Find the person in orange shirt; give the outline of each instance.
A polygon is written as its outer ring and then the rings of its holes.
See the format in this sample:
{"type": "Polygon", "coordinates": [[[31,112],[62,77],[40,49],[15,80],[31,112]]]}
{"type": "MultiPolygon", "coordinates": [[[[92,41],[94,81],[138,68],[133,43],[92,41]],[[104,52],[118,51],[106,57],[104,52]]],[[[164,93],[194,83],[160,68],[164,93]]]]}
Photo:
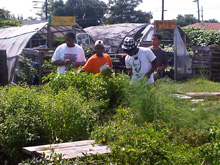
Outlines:
{"type": "Polygon", "coordinates": [[[109,69],[111,70],[112,68],[112,63],[109,55],[104,53],[103,54],[104,49],[104,45],[102,40],[97,40],[95,43],[95,47],[94,47],[96,54],[95,54],[91,56],[83,67],[83,70],[80,71],[86,70],[84,71],[92,71],[93,74],[102,73],[103,73],[104,70],[109,69]]]}

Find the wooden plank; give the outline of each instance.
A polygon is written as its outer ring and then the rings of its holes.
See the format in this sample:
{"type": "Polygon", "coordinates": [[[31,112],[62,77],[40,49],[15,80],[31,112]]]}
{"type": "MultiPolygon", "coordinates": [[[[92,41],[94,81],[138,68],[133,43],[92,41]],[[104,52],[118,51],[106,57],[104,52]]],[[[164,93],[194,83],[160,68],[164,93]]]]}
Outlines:
{"type": "Polygon", "coordinates": [[[54,150],[54,153],[59,154],[61,154],[63,159],[73,159],[77,157],[81,157],[85,155],[85,154],[89,156],[89,155],[96,154],[105,154],[110,153],[110,149],[108,149],[106,145],[101,145],[95,144],[95,141],[93,140],[83,140],[85,141],[80,141],[63,143],[46,145],[36,146],[27,147],[23,147],[22,151],[33,156],[41,156],[44,152],[46,157],[48,156],[48,157],[52,154],[52,150],[54,150]]]}
{"type": "Polygon", "coordinates": [[[220,62],[212,62],[212,65],[220,65],[220,62]]]}
{"type": "Polygon", "coordinates": [[[40,55],[40,52],[36,50],[28,48],[27,49],[23,49],[23,53],[24,51],[25,53],[33,56],[37,56],[40,55]]]}
{"type": "Polygon", "coordinates": [[[196,46],[194,46],[193,49],[194,50],[206,51],[210,51],[210,47],[196,46]]]}
{"type": "Polygon", "coordinates": [[[192,64],[192,68],[205,69],[209,69],[209,65],[205,65],[197,64],[192,64]]]}
{"type": "Polygon", "coordinates": [[[175,97],[182,99],[191,99],[192,97],[184,95],[178,94],[174,94],[175,97]]]}
{"type": "Polygon", "coordinates": [[[201,61],[193,60],[192,63],[195,64],[205,65],[209,65],[209,61],[201,61]]]}
{"type": "Polygon", "coordinates": [[[194,60],[199,61],[209,61],[210,59],[210,57],[206,56],[205,57],[201,57],[195,56],[196,57],[192,57],[193,62],[194,60]]]}
{"type": "MultiPolygon", "coordinates": [[[[24,152],[27,148],[27,152],[38,151],[36,152],[40,151],[44,151],[48,150],[48,148],[54,149],[59,148],[64,148],[70,146],[76,147],[77,146],[90,145],[88,144],[94,143],[94,140],[85,140],[87,141],[82,141],[70,142],[55,144],[44,145],[36,146],[24,147],[23,150],[24,148],[24,152]]],[[[30,152],[29,154],[31,154],[30,152]]]]}
{"type": "Polygon", "coordinates": [[[205,97],[203,96],[208,97],[213,97],[220,96],[220,92],[199,92],[195,93],[188,93],[185,95],[192,97],[205,97]]]}

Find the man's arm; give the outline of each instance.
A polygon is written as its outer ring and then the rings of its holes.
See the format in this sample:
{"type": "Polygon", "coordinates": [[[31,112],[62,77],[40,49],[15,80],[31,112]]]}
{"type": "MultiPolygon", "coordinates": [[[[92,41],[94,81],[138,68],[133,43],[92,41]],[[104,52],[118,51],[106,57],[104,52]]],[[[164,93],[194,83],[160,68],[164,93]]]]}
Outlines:
{"type": "Polygon", "coordinates": [[[151,63],[152,66],[149,72],[147,73],[146,74],[147,77],[150,78],[150,76],[157,68],[157,62],[156,57],[151,63]]]}
{"type": "Polygon", "coordinates": [[[160,72],[162,70],[166,69],[168,65],[163,65],[159,67],[157,67],[156,71],[160,72]]]}
{"type": "Polygon", "coordinates": [[[81,66],[84,66],[86,62],[82,61],[84,62],[76,62],[74,65],[75,68],[77,68],[81,66]]]}
{"type": "Polygon", "coordinates": [[[56,66],[61,66],[68,65],[72,64],[71,58],[70,60],[69,58],[64,61],[55,61],[51,63],[56,66]]]}

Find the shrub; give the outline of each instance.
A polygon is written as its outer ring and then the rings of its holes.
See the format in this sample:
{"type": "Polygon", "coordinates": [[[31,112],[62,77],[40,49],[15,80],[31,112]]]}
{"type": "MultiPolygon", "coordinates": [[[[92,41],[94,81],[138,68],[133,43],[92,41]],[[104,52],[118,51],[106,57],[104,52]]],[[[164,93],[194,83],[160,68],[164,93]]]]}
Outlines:
{"type": "MultiPolygon", "coordinates": [[[[200,161],[198,154],[198,148],[194,148],[192,147],[184,141],[180,145],[174,141],[169,137],[172,131],[166,127],[164,122],[158,122],[157,124],[161,129],[156,128],[150,123],[146,123],[142,126],[139,126],[134,123],[130,122],[131,117],[127,117],[128,120],[121,120],[118,118],[111,122],[107,123],[103,126],[97,127],[93,133],[91,138],[95,138],[97,142],[107,143],[111,150],[110,159],[114,165],[114,163],[121,164],[196,164],[200,161]]],[[[118,112],[120,117],[122,114],[129,115],[129,110],[119,109],[118,112]]],[[[177,137],[181,139],[183,137],[177,137]]]]}
{"type": "Polygon", "coordinates": [[[208,164],[220,164],[220,159],[219,155],[220,151],[220,141],[219,143],[220,137],[220,121],[216,121],[218,122],[214,123],[208,127],[209,134],[210,140],[209,142],[205,143],[205,144],[200,146],[200,156],[203,161],[203,163],[208,164]]]}
{"type": "Polygon", "coordinates": [[[220,45],[220,33],[218,31],[206,29],[202,27],[191,27],[187,28],[183,28],[184,31],[189,37],[192,41],[193,46],[204,46],[213,45],[215,44],[220,45]]]}

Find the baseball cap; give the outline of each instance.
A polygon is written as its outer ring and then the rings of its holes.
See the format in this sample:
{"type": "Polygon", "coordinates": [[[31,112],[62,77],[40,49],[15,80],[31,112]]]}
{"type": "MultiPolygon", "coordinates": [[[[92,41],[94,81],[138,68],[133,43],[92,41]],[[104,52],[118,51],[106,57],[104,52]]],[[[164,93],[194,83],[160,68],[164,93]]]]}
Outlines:
{"type": "Polygon", "coordinates": [[[95,46],[98,46],[99,45],[104,47],[104,44],[102,40],[98,40],[95,42],[95,46]]]}
{"type": "Polygon", "coordinates": [[[136,47],[136,44],[133,38],[129,37],[126,37],[124,40],[123,44],[122,45],[122,49],[126,50],[130,50],[136,47]]]}

